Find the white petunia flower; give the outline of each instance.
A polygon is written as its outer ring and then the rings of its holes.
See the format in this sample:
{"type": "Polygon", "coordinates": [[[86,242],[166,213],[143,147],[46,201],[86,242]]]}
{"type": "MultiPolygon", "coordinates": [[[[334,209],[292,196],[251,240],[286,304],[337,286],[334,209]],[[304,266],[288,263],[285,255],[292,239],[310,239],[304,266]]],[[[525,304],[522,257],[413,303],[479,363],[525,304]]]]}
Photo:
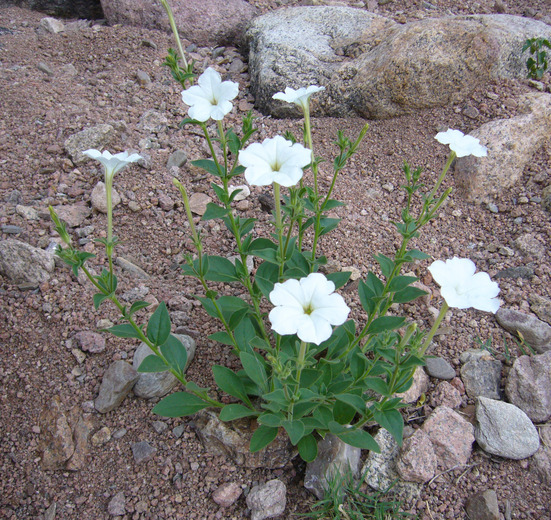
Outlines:
{"type": "Polygon", "coordinates": [[[100,162],[104,166],[106,182],[111,181],[115,174],[131,163],[138,161],[143,158],[138,154],[134,153],[130,155],[127,151],[113,155],[108,151],[100,152],[95,149],[90,149],[83,152],[82,153],[87,156],[100,162]]]}
{"type": "Polygon", "coordinates": [[[273,330],[281,335],[297,334],[300,339],[305,342],[314,343],[318,345],[329,338],[332,333],[332,325],[340,325],[345,322],[350,311],[341,295],[334,293],[335,285],[320,273],[311,273],[306,277],[299,280],[291,279],[281,283],[276,283],[269,296],[271,302],[276,306],[269,312],[269,318],[273,330]]]}
{"type": "Polygon", "coordinates": [[[239,84],[229,81],[222,81],[220,74],[209,66],[205,71],[198,79],[198,85],[195,85],[182,92],[182,101],[190,107],[188,111],[189,117],[201,122],[205,122],[210,118],[217,121],[221,120],[231,111],[233,106],[231,102],[238,94],[239,84]]]}
{"type": "Polygon", "coordinates": [[[476,138],[469,135],[465,135],[459,130],[448,129],[446,132],[439,132],[435,137],[436,140],[443,144],[449,145],[450,149],[455,152],[457,157],[462,157],[472,155],[476,157],[480,157],[487,156],[487,148],[479,143],[481,142],[476,138]]]}
{"type": "Polygon", "coordinates": [[[479,272],[475,274],[476,266],[471,260],[454,257],[445,261],[437,260],[428,268],[433,278],[441,287],[441,293],[448,306],[460,309],[466,309],[472,307],[479,310],[496,313],[501,303],[496,297],[500,291],[498,284],[492,281],[487,273],[479,272]]]}
{"type": "Polygon", "coordinates": [[[284,92],[279,92],[273,95],[273,99],[281,100],[290,103],[294,103],[302,107],[303,111],[308,109],[308,105],[309,99],[312,94],[325,90],[325,87],[321,87],[313,85],[306,88],[302,87],[296,90],[290,87],[286,87],[284,92]]]}
{"type": "Polygon", "coordinates": [[[239,163],[246,168],[245,173],[245,178],[250,185],[262,186],[269,185],[275,182],[282,186],[289,187],[296,185],[303,176],[303,170],[311,161],[311,151],[298,143],[294,144],[280,136],[273,138],[267,138],[261,143],[253,143],[239,153],[239,163]]]}

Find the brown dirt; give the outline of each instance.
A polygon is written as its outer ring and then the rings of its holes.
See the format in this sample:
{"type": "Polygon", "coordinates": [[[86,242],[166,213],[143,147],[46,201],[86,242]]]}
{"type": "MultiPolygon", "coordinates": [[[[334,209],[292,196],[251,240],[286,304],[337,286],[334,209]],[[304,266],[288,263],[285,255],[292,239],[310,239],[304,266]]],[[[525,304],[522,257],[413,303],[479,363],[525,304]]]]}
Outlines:
{"type": "MultiPolygon", "coordinates": [[[[151,154],[151,167],[146,170],[134,165],[117,176],[115,185],[123,200],[113,213],[118,236],[124,241],[117,252],[144,268],[151,277],[142,281],[120,271],[121,292],[144,284],[157,299],[171,302],[188,312],[187,330],[196,337],[199,351],[188,373],[199,385],[212,385],[211,364],[236,364],[229,350],[206,339],[217,327],[200,308],[190,303],[197,287],[177,272],[182,253],[192,251],[183,211],[165,164],[172,150],[184,149],[191,160],[205,156],[201,139],[191,131],[177,128],[185,113],[178,87],[161,64],[171,40],[170,35],[142,29],[84,25],[79,29],[58,36],[36,32],[42,14],[13,7],[0,10],[0,80],[2,115],[0,122],[0,200],[5,201],[16,188],[22,194],[22,204],[38,209],[40,220],[24,220],[11,202],[0,205],[0,224],[20,225],[24,231],[15,238],[43,248],[55,234],[44,209],[48,206],[86,201],[102,173],[92,161],[76,168],[63,150],[64,139],[89,125],[117,122],[118,136],[110,151],[133,149],[151,154]],[[154,138],[154,148],[144,150],[140,140],[150,135],[137,127],[141,115],[151,108],[167,114],[169,125],[154,138]],[[147,71],[153,83],[143,88],[135,81],[138,70],[147,71]],[[158,201],[166,194],[178,205],[171,211],[162,210],[158,201]],[[55,73],[52,77],[36,69],[39,62],[46,62],[55,73]],[[72,63],[78,73],[72,77],[61,68],[72,63]],[[157,48],[142,45],[144,39],[155,43],[157,48]]],[[[114,359],[131,359],[136,344],[109,336],[104,353],[88,355],[80,365],[66,342],[78,331],[93,330],[101,318],[117,319],[114,310],[106,306],[96,313],[92,306],[90,286],[76,282],[67,269],[58,266],[51,280],[35,290],[22,291],[2,278],[0,288],[0,409],[1,413],[0,466],[0,517],[8,519],[54,518],[44,514],[56,503],[55,519],[108,519],[107,504],[121,490],[126,498],[126,519],[184,519],[247,518],[244,497],[227,510],[213,503],[212,492],[224,482],[238,482],[246,491],[257,483],[279,477],[288,487],[286,518],[308,510],[313,498],[302,486],[304,466],[296,461],[282,470],[248,470],[206,452],[186,419],[163,420],[169,428],[158,434],[153,428],[152,404],[129,395],[118,409],[103,416],[90,411],[90,402],[96,397],[103,373],[114,359]],[[59,395],[65,411],[75,406],[94,420],[94,429],[126,430],[125,436],[91,448],[85,466],[77,472],[41,470],[39,413],[54,395],[59,395]],[[130,446],[137,441],[147,441],[158,450],[149,462],[135,464],[130,446]],[[183,423],[184,434],[177,439],[171,430],[183,423]]],[[[515,114],[517,96],[530,88],[522,81],[496,83],[479,90],[464,104],[419,112],[414,116],[372,123],[364,144],[342,176],[335,195],[346,203],[340,228],[323,240],[322,251],[345,266],[355,266],[365,276],[370,269],[378,271],[372,255],[379,252],[391,255],[399,239],[390,222],[398,218],[403,198],[400,190],[402,161],[424,168],[430,185],[446,160],[446,148],[432,138],[440,128],[449,126],[467,132],[487,121],[515,114]],[[468,104],[480,110],[474,120],[461,113],[468,104]],[[498,94],[498,99],[489,99],[487,92],[498,94]]],[[[536,275],[530,280],[500,279],[501,297],[509,307],[527,311],[530,295],[550,296],[550,253],[540,258],[524,258],[514,247],[515,238],[527,232],[550,244],[551,224],[538,199],[549,182],[549,150],[540,150],[519,183],[495,200],[499,213],[491,213],[486,206],[471,204],[454,195],[436,220],[415,243],[418,248],[438,258],[469,257],[492,276],[502,269],[531,263],[536,275]],[[512,257],[500,253],[501,245],[514,249],[512,257]]],[[[549,519],[550,490],[531,473],[528,460],[519,462],[490,457],[475,447],[470,466],[443,474],[425,488],[418,502],[406,507],[426,520],[464,518],[464,502],[472,493],[489,488],[496,489],[503,514],[508,500],[514,519],[549,519]]],[[[475,338],[490,339],[499,351],[510,338],[490,315],[469,310],[450,312],[448,333],[438,337],[436,352],[458,367],[460,352],[476,345],[475,338]]],[[[421,16],[495,12],[493,0],[468,1],[436,0],[430,3],[396,0],[379,7],[380,14],[411,19],[421,16]]],[[[337,128],[354,136],[365,122],[361,120],[313,119],[317,152],[332,157],[337,128]]],[[[225,232],[215,224],[203,226],[208,251],[231,255],[232,247],[225,232]]],[[[549,13],[548,0],[509,2],[505,12],[538,18],[549,13]]],[[[242,87],[231,121],[237,122],[252,102],[247,72],[228,75],[242,87]]],[[[299,134],[299,121],[277,121],[257,113],[260,139],[290,128],[299,134]]],[[[212,59],[211,49],[196,49],[200,65],[212,64],[223,72],[238,56],[238,50],[227,48],[222,56],[212,59]]],[[[186,165],[179,176],[192,192],[207,190],[207,179],[186,165]]],[[[260,217],[260,229],[269,229],[269,216],[261,212],[257,197],[261,190],[254,190],[244,214],[260,217]]],[[[95,226],[89,238],[103,235],[106,216],[95,213],[82,224],[95,226]]],[[[412,305],[407,314],[426,326],[429,313],[425,306],[412,305]]],[[[298,3],[289,1],[254,1],[262,10],[298,3]]],[[[99,254],[93,265],[103,262],[103,251],[90,242],[84,247],[99,254]]],[[[360,319],[354,291],[344,293],[360,319]]],[[[419,266],[419,274],[427,283],[426,263],[419,266]]],[[[452,174],[445,183],[455,186],[452,174]]]]}

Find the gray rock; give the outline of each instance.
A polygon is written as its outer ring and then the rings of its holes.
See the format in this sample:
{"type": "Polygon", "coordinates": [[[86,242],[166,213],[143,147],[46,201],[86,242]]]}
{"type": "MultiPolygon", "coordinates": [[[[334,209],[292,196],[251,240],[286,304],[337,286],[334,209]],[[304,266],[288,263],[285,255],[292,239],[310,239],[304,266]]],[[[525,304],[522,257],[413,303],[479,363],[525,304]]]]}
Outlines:
{"type": "Polygon", "coordinates": [[[282,468],[297,455],[298,451],[291,445],[287,435],[280,431],[275,440],[264,449],[254,453],[250,452],[249,448],[250,440],[255,429],[248,418],[225,423],[219,420],[218,416],[214,411],[202,410],[195,415],[193,426],[199,438],[206,450],[217,456],[226,456],[231,458],[237,465],[252,469],[263,468],[269,469],[282,468]]]}
{"type": "Polygon", "coordinates": [[[335,436],[327,433],[326,437],[318,442],[318,456],[314,461],[307,464],[304,480],[304,487],[314,493],[319,499],[323,498],[324,494],[328,487],[328,482],[338,474],[344,475],[348,472],[352,473],[355,477],[358,477],[361,449],[353,447],[345,443],[335,436]]]}
{"type": "MultiPolygon", "coordinates": [[[[106,187],[104,181],[99,181],[94,188],[91,193],[91,201],[93,209],[104,214],[107,214],[107,202],[106,187]]],[[[121,201],[121,198],[117,191],[112,187],[112,193],[111,197],[112,201],[112,208],[116,207],[121,201]]]]}
{"type": "Polygon", "coordinates": [[[92,211],[88,205],[81,203],[76,203],[76,204],[60,206],[56,206],[55,210],[59,218],[66,223],[68,227],[73,228],[80,227],[85,220],[91,215],[92,211]]]}
{"type": "Polygon", "coordinates": [[[551,300],[543,297],[536,294],[530,295],[530,309],[543,321],[551,325],[551,300]]]}
{"type": "Polygon", "coordinates": [[[115,261],[117,265],[135,277],[141,279],[149,279],[149,274],[141,268],[123,257],[118,256],[115,261]]]}
{"type": "Polygon", "coordinates": [[[466,501],[465,508],[468,518],[472,520],[499,520],[500,518],[499,508],[496,491],[492,489],[490,489],[475,494],[466,501]]]}
{"type": "Polygon", "coordinates": [[[530,465],[530,470],[540,479],[542,483],[548,486],[551,484],[551,423],[547,423],[539,428],[541,441],[540,447],[537,452],[533,456],[530,465]]]}
{"type": "Polygon", "coordinates": [[[496,319],[501,326],[512,334],[521,334],[525,342],[538,353],[543,353],[551,349],[551,326],[535,317],[512,309],[508,309],[501,307],[496,314],[496,319]]]}
{"type": "Polygon", "coordinates": [[[472,445],[475,439],[473,433],[474,427],[459,414],[450,408],[442,406],[435,409],[422,426],[423,431],[426,433],[432,442],[439,466],[445,469],[450,469],[456,466],[466,464],[472,452],[472,445]]]}
{"type": "MultiPolygon", "coordinates": [[[[148,399],[155,397],[161,397],[169,393],[178,383],[178,379],[168,371],[163,372],[151,373],[140,373],[137,381],[133,389],[134,394],[139,397],[148,399]]],[[[194,358],[196,347],[196,343],[191,337],[180,334],[174,334],[183,344],[186,350],[188,357],[186,368],[187,369],[194,358]]],[[[134,354],[133,363],[133,368],[137,371],[140,365],[146,357],[153,354],[150,348],[145,343],[141,343],[134,354]]]]}
{"type": "Polygon", "coordinates": [[[23,199],[21,191],[16,189],[12,189],[9,193],[4,199],[6,203],[14,206],[18,204],[21,204],[23,199]]]}
{"type": "Polygon", "coordinates": [[[123,360],[119,360],[112,363],[106,371],[103,377],[98,396],[94,401],[94,405],[97,411],[101,413],[106,413],[117,408],[132,388],[138,378],[138,374],[134,368],[123,360]]]}
{"type": "Polygon", "coordinates": [[[110,516],[123,516],[126,512],[126,499],[124,494],[122,491],[113,496],[108,505],[107,510],[110,516]]]}
{"type": "Polygon", "coordinates": [[[214,492],[212,496],[214,502],[222,507],[231,507],[239,498],[243,492],[241,488],[238,483],[234,482],[229,482],[223,484],[217,488],[214,492]]]}
{"type": "Polygon", "coordinates": [[[99,0],[16,0],[14,3],[20,7],[43,12],[55,16],[71,18],[80,18],[79,22],[84,22],[85,20],[96,20],[102,17],[102,10],[99,0]]]}
{"type": "Polygon", "coordinates": [[[523,411],[533,421],[538,423],[547,421],[551,416],[551,350],[543,354],[534,356],[522,356],[516,359],[508,375],[505,389],[508,400],[523,411]]]}
{"type": "Polygon", "coordinates": [[[55,265],[53,257],[45,251],[36,248],[27,243],[12,239],[7,239],[0,242],[0,273],[8,279],[11,283],[20,284],[32,284],[37,286],[41,283],[50,279],[50,275],[54,270],[55,265]]]}
{"type": "Polygon", "coordinates": [[[136,463],[140,463],[145,462],[153,458],[157,450],[146,441],[141,441],[135,443],[131,446],[133,457],[136,463]]]}
{"type": "Polygon", "coordinates": [[[112,125],[106,124],[99,124],[85,129],[69,137],[64,143],[65,149],[75,164],[81,164],[93,160],[81,153],[90,149],[97,149],[101,151],[108,146],[115,136],[115,131],[112,125]]]}
{"type": "MultiPolygon", "coordinates": [[[[531,256],[535,258],[542,258],[546,254],[547,248],[537,237],[530,233],[526,233],[519,236],[515,241],[515,245],[523,254],[527,256],[531,256]]],[[[551,102],[551,95],[550,97],[550,104],[551,102]]],[[[550,111],[550,118],[551,116],[551,109],[550,111]]],[[[551,122],[550,127],[551,129],[551,122]]]]}
{"type": "Polygon", "coordinates": [[[508,119],[493,120],[470,133],[488,147],[488,156],[480,158],[469,156],[456,159],[455,174],[461,194],[470,200],[487,201],[495,195],[510,187],[519,180],[527,164],[531,161],[533,156],[548,139],[551,132],[551,95],[542,93],[528,93],[521,100],[524,113],[508,119]]]}
{"type": "Polygon", "coordinates": [[[402,25],[363,10],[340,7],[296,7],[269,12],[253,20],[247,32],[251,86],[259,108],[279,118],[298,113],[295,109],[273,100],[272,95],[288,86],[297,87],[315,84],[325,86],[327,90],[316,98],[316,107],[322,115],[345,117],[353,113],[370,119],[391,117],[411,112],[416,109],[454,104],[464,101],[476,87],[499,78],[524,78],[526,73],[524,58],[518,50],[528,37],[551,36],[551,29],[546,24],[525,18],[507,15],[450,16],[417,20],[402,25]]]}
{"type": "Polygon", "coordinates": [[[286,505],[286,485],[278,479],[274,479],[267,482],[263,485],[253,487],[246,499],[247,506],[251,509],[251,520],[262,520],[276,517],[284,512],[286,505]]]}
{"type": "Polygon", "coordinates": [[[138,70],[136,74],[136,78],[139,85],[143,87],[148,87],[151,83],[151,79],[148,73],[142,70],[138,70]]]}
{"type": "MultiPolygon", "coordinates": [[[[235,45],[239,43],[243,31],[247,24],[256,14],[257,10],[244,0],[188,0],[170,3],[175,20],[181,36],[201,46],[214,46],[228,44],[235,45]]],[[[166,14],[160,3],[149,0],[101,0],[102,5],[105,16],[110,24],[122,24],[139,26],[151,29],[160,29],[170,33],[170,28],[166,14]]]]}
{"type": "Polygon", "coordinates": [[[39,62],[37,65],[37,69],[42,72],[48,76],[53,76],[54,72],[50,66],[50,65],[45,62],[39,62]]]}
{"type": "Polygon", "coordinates": [[[501,395],[500,386],[502,365],[500,361],[493,358],[488,354],[477,359],[472,359],[462,366],[460,371],[467,395],[472,398],[482,396],[494,399],[500,399],[501,395]]]}
{"type": "Polygon", "coordinates": [[[397,495],[402,499],[409,503],[415,501],[419,496],[422,488],[420,484],[409,482],[405,482],[400,479],[396,469],[396,460],[399,454],[399,447],[390,433],[386,430],[381,428],[375,437],[375,440],[379,446],[381,453],[370,452],[366,461],[362,469],[362,475],[365,475],[365,483],[375,490],[381,491],[385,491],[393,485],[391,492],[397,495]]]}
{"type": "Polygon", "coordinates": [[[496,279],[501,278],[505,278],[516,279],[520,278],[525,279],[531,279],[534,275],[534,269],[529,266],[518,266],[514,267],[507,268],[498,272],[495,276],[496,279]]]}
{"type": "Polygon", "coordinates": [[[428,374],[429,375],[438,379],[449,380],[453,379],[456,375],[454,368],[445,360],[445,359],[438,357],[427,357],[425,361],[427,362],[425,367],[428,374]]]}
{"type": "Polygon", "coordinates": [[[152,133],[157,133],[161,132],[167,128],[168,120],[165,114],[154,109],[150,109],[145,112],[141,117],[138,126],[142,130],[152,133]]]}
{"type": "Polygon", "coordinates": [[[405,439],[399,453],[396,463],[396,468],[398,473],[403,479],[407,481],[423,483],[428,481],[433,478],[437,467],[437,459],[432,442],[427,434],[423,430],[417,429],[413,435],[405,439]]]}
{"type": "Polygon", "coordinates": [[[19,226],[13,225],[2,225],[0,228],[2,233],[9,234],[19,234],[23,233],[24,229],[19,226]]]}
{"type": "Polygon", "coordinates": [[[206,212],[207,204],[213,201],[212,200],[211,197],[203,193],[198,192],[191,195],[189,200],[190,208],[192,212],[198,215],[202,215],[206,212]]]}
{"type": "Polygon", "coordinates": [[[49,17],[45,17],[40,20],[39,26],[46,31],[53,34],[56,34],[65,30],[65,26],[63,22],[55,18],[49,17]]]}
{"type": "Polygon", "coordinates": [[[488,453],[510,459],[519,460],[532,456],[538,449],[540,444],[537,430],[524,412],[511,404],[482,397],[478,397],[476,407],[476,415],[477,425],[475,429],[475,438],[480,447],[488,453]]]}
{"type": "Polygon", "coordinates": [[[169,169],[174,166],[179,168],[185,165],[187,161],[187,154],[182,150],[175,150],[169,157],[166,165],[167,169],[169,169]]]}
{"type": "Polygon", "coordinates": [[[105,338],[101,335],[97,333],[89,331],[82,331],[75,334],[74,339],[77,345],[82,351],[86,352],[95,353],[99,353],[104,351],[106,347],[106,343],[105,338]]]}
{"type": "Polygon", "coordinates": [[[24,218],[28,220],[39,220],[39,216],[38,211],[34,208],[30,206],[16,205],[16,209],[15,207],[16,212],[24,218]]]}

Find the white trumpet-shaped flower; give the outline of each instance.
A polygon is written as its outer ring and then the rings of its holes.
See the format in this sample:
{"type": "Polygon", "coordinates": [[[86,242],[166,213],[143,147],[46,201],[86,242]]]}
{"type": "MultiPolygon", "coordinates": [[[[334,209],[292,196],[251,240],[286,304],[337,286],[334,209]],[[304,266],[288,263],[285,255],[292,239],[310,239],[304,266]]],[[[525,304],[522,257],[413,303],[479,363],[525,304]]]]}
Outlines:
{"type": "Polygon", "coordinates": [[[222,81],[220,74],[209,66],[205,71],[198,79],[198,84],[193,86],[182,92],[182,99],[185,104],[189,105],[188,115],[193,119],[201,122],[205,122],[211,118],[218,121],[223,119],[225,115],[231,111],[233,106],[231,102],[238,94],[239,84],[229,81],[222,81]]]}
{"type": "Polygon", "coordinates": [[[294,103],[302,107],[303,111],[307,109],[310,96],[315,93],[325,90],[325,87],[315,86],[317,85],[312,85],[306,88],[304,87],[295,90],[294,88],[286,87],[284,92],[279,92],[273,95],[273,99],[281,100],[290,103],[294,103]]]}
{"type": "Polygon", "coordinates": [[[291,279],[281,283],[276,283],[269,296],[270,300],[275,306],[269,313],[269,318],[273,330],[281,335],[297,334],[298,338],[305,342],[314,343],[318,345],[329,338],[332,333],[332,325],[342,325],[346,320],[350,311],[341,295],[334,293],[335,285],[320,273],[311,273],[306,277],[299,280],[291,279]]]}
{"type": "Polygon", "coordinates": [[[449,145],[450,149],[455,152],[458,158],[472,155],[476,157],[480,157],[487,156],[487,149],[485,146],[481,145],[479,139],[469,135],[465,135],[459,130],[448,129],[446,132],[439,132],[435,137],[436,140],[443,144],[449,145]]]}
{"type": "Polygon", "coordinates": [[[90,149],[83,152],[82,153],[87,156],[100,162],[104,166],[106,182],[111,181],[115,174],[131,163],[138,161],[143,158],[138,154],[134,153],[130,155],[127,151],[113,155],[108,151],[101,152],[96,149],[90,149]]]}
{"type": "Polygon", "coordinates": [[[441,287],[441,293],[448,306],[460,309],[474,308],[479,310],[496,313],[501,303],[499,299],[496,298],[500,291],[498,284],[492,281],[487,273],[483,272],[475,273],[477,266],[470,260],[455,257],[445,261],[438,260],[432,263],[428,268],[433,278],[441,287]]]}
{"type": "Polygon", "coordinates": [[[311,151],[298,143],[294,144],[280,136],[273,138],[267,138],[261,143],[253,143],[239,153],[239,163],[245,167],[245,178],[250,185],[263,186],[276,183],[282,186],[289,187],[296,185],[303,176],[303,170],[311,161],[311,151]]]}

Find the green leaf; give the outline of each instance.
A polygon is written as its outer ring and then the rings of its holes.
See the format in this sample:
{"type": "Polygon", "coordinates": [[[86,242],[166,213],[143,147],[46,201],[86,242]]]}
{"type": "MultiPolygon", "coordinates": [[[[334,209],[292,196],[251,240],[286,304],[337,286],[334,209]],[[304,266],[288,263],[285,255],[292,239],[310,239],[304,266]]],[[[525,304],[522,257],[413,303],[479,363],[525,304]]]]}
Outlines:
{"type": "Polygon", "coordinates": [[[228,214],[230,210],[213,203],[209,202],[207,206],[206,210],[202,217],[202,220],[205,221],[224,217],[228,214]]]}
{"type": "Polygon", "coordinates": [[[110,297],[110,295],[108,294],[101,293],[97,293],[93,295],[93,301],[94,307],[96,310],[100,307],[101,303],[110,297]]]}
{"type": "Polygon", "coordinates": [[[320,424],[322,429],[328,429],[331,422],[333,422],[333,414],[330,408],[326,406],[321,406],[314,410],[312,415],[320,424]]]}
{"type": "Polygon", "coordinates": [[[241,142],[239,138],[232,129],[229,129],[226,134],[226,138],[228,143],[228,146],[231,152],[234,156],[238,154],[239,151],[241,146],[241,142]]]}
{"type": "Polygon", "coordinates": [[[326,278],[331,281],[335,284],[335,288],[337,289],[345,285],[348,281],[352,273],[348,271],[341,272],[337,272],[326,274],[326,278]]]}
{"type": "Polygon", "coordinates": [[[400,291],[395,293],[393,298],[393,302],[398,303],[407,303],[427,294],[427,292],[420,289],[416,287],[410,286],[400,291]]]}
{"type": "Polygon", "coordinates": [[[411,262],[414,260],[424,260],[429,259],[432,257],[416,249],[413,249],[405,252],[404,258],[407,262],[411,262]]]}
{"type": "Polygon", "coordinates": [[[269,298],[269,293],[274,289],[274,284],[278,281],[279,269],[277,265],[266,261],[261,264],[257,270],[255,277],[255,282],[262,293],[266,298],[269,298]]]}
{"type": "Polygon", "coordinates": [[[140,338],[139,334],[132,325],[128,324],[122,324],[120,325],[116,325],[108,329],[103,329],[108,332],[118,337],[125,338],[140,338]]]}
{"type": "Polygon", "coordinates": [[[322,236],[328,233],[333,230],[337,227],[341,220],[340,218],[329,218],[325,217],[320,219],[321,230],[319,236],[322,236]]]}
{"type": "Polygon", "coordinates": [[[170,366],[182,374],[183,374],[187,367],[188,357],[187,350],[181,341],[174,335],[170,334],[166,342],[161,347],[161,352],[166,359],[170,366]]]}
{"type": "Polygon", "coordinates": [[[229,345],[233,346],[233,342],[231,338],[228,333],[223,331],[219,331],[208,336],[209,339],[219,342],[225,345],[229,345]]]}
{"type": "Polygon", "coordinates": [[[372,451],[376,453],[380,453],[380,449],[377,443],[374,439],[369,433],[364,430],[360,429],[352,429],[342,433],[335,434],[344,442],[352,446],[362,449],[366,449],[372,451]]]}
{"type": "Polygon", "coordinates": [[[240,404],[230,404],[223,407],[221,411],[219,416],[220,420],[226,422],[248,417],[257,416],[258,412],[244,406],[240,404]]]}
{"type": "Polygon", "coordinates": [[[166,372],[168,369],[166,365],[162,359],[154,354],[149,355],[143,360],[138,369],[138,372],[143,373],[147,373],[166,372]]]}
{"type": "Polygon", "coordinates": [[[249,378],[259,386],[263,393],[268,392],[268,380],[265,368],[265,364],[263,358],[256,353],[250,353],[242,351],[239,355],[242,365],[249,378]]]}
{"type": "Polygon", "coordinates": [[[379,254],[374,257],[379,264],[381,268],[382,273],[385,278],[389,278],[391,275],[395,267],[394,261],[388,257],[382,254],[379,254]]]}
{"type": "Polygon", "coordinates": [[[403,418],[399,411],[395,409],[382,411],[376,410],[373,411],[375,420],[383,427],[390,432],[398,444],[401,445],[403,438],[403,431],[404,423],[403,418]]]}
{"type": "Polygon", "coordinates": [[[304,424],[299,420],[286,420],[281,424],[286,431],[290,439],[293,446],[297,444],[303,436],[304,432],[304,424]]]}
{"type": "Polygon", "coordinates": [[[201,410],[210,406],[210,404],[204,401],[197,396],[186,392],[177,392],[167,396],[158,403],[153,409],[153,413],[162,416],[175,418],[193,414],[201,410]]]}
{"type": "Polygon", "coordinates": [[[209,266],[208,271],[205,276],[205,279],[210,281],[229,282],[239,281],[235,266],[231,261],[226,258],[218,256],[209,256],[209,266]]]}
{"type": "Polygon", "coordinates": [[[402,290],[408,287],[411,283],[416,282],[419,278],[412,276],[396,276],[390,283],[388,287],[388,292],[397,292],[402,290]]]}
{"type": "Polygon", "coordinates": [[[249,307],[244,307],[237,310],[233,313],[228,321],[228,326],[230,330],[234,330],[250,311],[249,307]]]}
{"type": "Polygon", "coordinates": [[[252,405],[246,392],[242,382],[238,375],[228,368],[223,366],[215,365],[212,369],[216,383],[220,389],[228,394],[241,400],[251,407],[252,405]]]}
{"type": "Polygon", "coordinates": [[[363,309],[370,315],[374,313],[376,309],[376,295],[368,286],[363,280],[359,280],[358,292],[361,304],[363,309]]]}
{"type": "Polygon", "coordinates": [[[171,323],[168,311],[164,302],[161,302],[154,313],[149,320],[147,327],[147,338],[156,345],[160,345],[164,344],[170,335],[171,327],[171,323]]]}
{"type": "Polygon", "coordinates": [[[135,301],[131,306],[129,312],[128,310],[128,315],[131,316],[138,311],[151,305],[149,302],[143,301],[135,301]]]}
{"type": "Polygon", "coordinates": [[[367,288],[373,293],[376,298],[382,296],[384,289],[384,284],[379,279],[373,272],[369,272],[367,277],[365,281],[367,288]]]}
{"type": "Polygon", "coordinates": [[[347,404],[353,408],[358,412],[363,415],[366,411],[366,403],[364,399],[358,395],[348,393],[344,394],[340,394],[335,396],[337,400],[347,404]]]}
{"type": "Polygon", "coordinates": [[[334,199],[329,199],[326,203],[323,209],[324,211],[328,211],[336,208],[339,207],[345,206],[346,205],[342,202],[334,199]]]}
{"type": "Polygon", "coordinates": [[[368,334],[377,334],[383,332],[397,329],[401,327],[405,321],[405,317],[391,316],[382,316],[375,319],[370,325],[368,329],[368,334]]]}
{"type": "Polygon", "coordinates": [[[220,171],[213,160],[207,159],[201,159],[192,161],[192,165],[200,168],[217,177],[221,177],[220,171]]]}
{"type": "Polygon", "coordinates": [[[353,419],[356,414],[356,410],[348,404],[342,401],[337,400],[333,405],[333,418],[337,423],[342,424],[349,424],[353,419]]]}
{"type": "Polygon", "coordinates": [[[390,394],[389,388],[387,383],[382,379],[378,377],[366,377],[364,380],[364,385],[369,389],[373,390],[379,394],[383,396],[389,396],[390,394]]]}
{"type": "Polygon", "coordinates": [[[250,451],[254,453],[264,448],[272,442],[276,437],[279,429],[263,425],[260,425],[255,431],[251,437],[250,446],[250,451]]]}
{"type": "Polygon", "coordinates": [[[311,369],[303,369],[300,380],[300,387],[303,389],[308,389],[322,376],[322,372],[319,370],[309,368],[311,369]]]}
{"type": "Polygon", "coordinates": [[[312,462],[316,459],[318,452],[318,447],[317,442],[314,436],[311,434],[304,437],[299,441],[297,445],[301,458],[306,462],[312,462]]]}
{"type": "Polygon", "coordinates": [[[282,425],[283,417],[279,415],[272,413],[262,413],[258,418],[258,422],[263,425],[271,427],[277,428],[282,425]]]}

